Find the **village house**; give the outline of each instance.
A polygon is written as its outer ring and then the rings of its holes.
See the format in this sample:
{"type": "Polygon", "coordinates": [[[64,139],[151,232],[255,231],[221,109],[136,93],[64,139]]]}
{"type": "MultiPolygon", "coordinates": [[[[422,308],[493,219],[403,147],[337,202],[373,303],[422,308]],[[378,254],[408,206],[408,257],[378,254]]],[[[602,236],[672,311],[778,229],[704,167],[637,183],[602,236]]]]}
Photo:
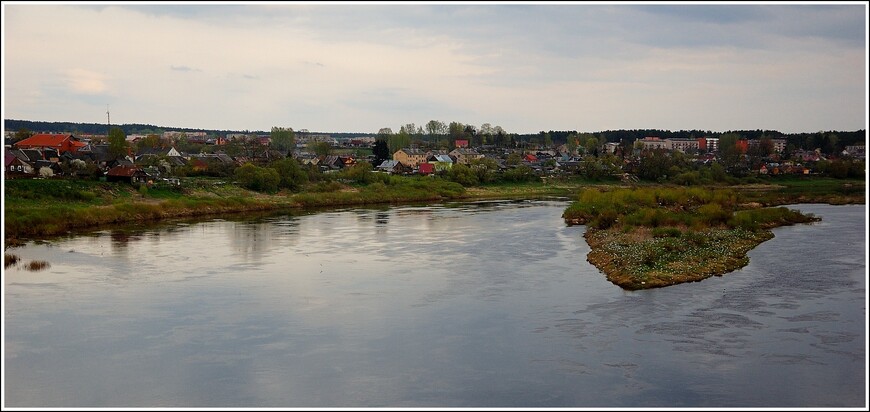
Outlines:
{"type": "Polygon", "coordinates": [[[457,148],[449,153],[450,156],[456,159],[456,163],[459,164],[468,165],[473,160],[485,157],[474,149],[461,148],[457,148]]]}
{"type": "Polygon", "coordinates": [[[14,151],[7,149],[4,152],[4,169],[8,177],[9,176],[31,176],[35,174],[33,166],[21,158],[27,159],[25,155],[18,150],[14,151]],[[20,153],[20,155],[16,155],[15,151],[20,153]]]}
{"type": "Polygon", "coordinates": [[[452,158],[448,155],[444,154],[431,154],[426,160],[426,162],[432,164],[435,172],[449,171],[452,167],[454,162],[452,158]]]}
{"type": "Polygon", "coordinates": [[[381,164],[376,167],[376,171],[385,172],[391,174],[402,174],[407,172],[408,170],[402,163],[396,160],[384,160],[381,164]]]}
{"type": "Polygon", "coordinates": [[[143,184],[147,182],[148,176],[145,171],[138,167],[126,165],[120,165],[112,168],[106,172],[106,180],[109,182],[124,182],[132,184],[143,184]]]}

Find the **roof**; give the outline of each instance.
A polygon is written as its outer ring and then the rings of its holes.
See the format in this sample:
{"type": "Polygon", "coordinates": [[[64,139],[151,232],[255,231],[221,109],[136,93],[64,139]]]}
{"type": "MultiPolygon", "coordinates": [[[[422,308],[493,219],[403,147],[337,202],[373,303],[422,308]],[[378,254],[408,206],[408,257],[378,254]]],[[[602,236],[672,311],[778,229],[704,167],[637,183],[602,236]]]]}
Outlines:
{"type": "Polygon", "coordinates": [[[428,152],[422,150],[417,148],[403,148],[398,150],[401,151],[408,155],[426,155],[428,152]]]}
{"type": "Polygon", "coordinates": [[[107,173],[108,176],[116,176],[131,177],[138,173],[145,173],[139,168],[134,166],[122,165],[111,168],[107,173]]]}
{"type": "Polygon", "coordinates": [[[65,141],[69,140],[69,145],[75,150],[86,145],[85,143],[75,140],[74,135],[64,134],[35,134],[28,138],[20,141],[15,144],[17,146],[31,146],[54,147],[62,147],[65,141]]]}
{"type": "Polygon", "coordinates": [[[4,165],[7,167],[11,164],[17,159],[18,159],[9,149],[5,149],[7,150],[4,150],[4,165]]]}
{"type": "Polygon", "coordinates": [[[432,155],[437,162],[442,162],[453,163],[453,160],[449,155],[443,154],[432,155]]]}
{"type": "Polygon", "coordinates": [[[399,165],[399,162],[395,160],[384,160],[381,164],[376,167],[379,169],[391,169],[395,168],[398,163],[399,165]]]}

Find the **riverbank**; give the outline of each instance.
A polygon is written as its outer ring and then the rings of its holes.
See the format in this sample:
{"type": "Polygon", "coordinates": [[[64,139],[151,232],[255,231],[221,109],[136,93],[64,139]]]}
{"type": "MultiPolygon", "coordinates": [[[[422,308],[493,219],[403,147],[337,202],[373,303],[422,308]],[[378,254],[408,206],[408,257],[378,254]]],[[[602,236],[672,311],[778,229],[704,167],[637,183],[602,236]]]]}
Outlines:
{"type": "Polygon", "coordinates": [[[187,180],[182,186],[154,186],[150,188],[137,188],[127,184],[76,180],[5,180],[4,213],[4,238],[7,245],[14,245],[25,239],[51,237],[100,226],[138,222],[159,221],[164,219],[313,208],[417,203],[500,198],[507,199],[555,196],[566,197],[576,192],[579,186],[576,182],[530,183],[503,184],[484,187],[465,188],[456,183],[433,178],[392,178],[388,184],[378,182],[366,185],[343,184],[335,181],[309,185],[303,192],[282,191],[275,194],[266,194],[249,190],[218,179],[199,178],[187,180]]]}
{"type": "MultiPolygon", "coordinates": [[[[465,188],[453,182],[429,178],[405,178],[391,179],[390,184],[378,183],[354,185],[331,182],[312,185],[300,193],[284,191],[269,195],[248,190],[219,179],[198,178],[186,181],[181,187],[159,186],[143,189],[125,184],[75,180],[5,180],[4,211],[4,240],[8,246],[24,239],[49,237],[105,225],[213,215],[338,206],[355,206],[486,199],[517,199],[555,196],[564,197],[574,196],[585,188],[617,188],[630,186],[617,182],[592,182],[576,180],[501,184],[465,188]]],[[[731,188],[744,194],[747,202],[754,202],[767,206],[792,203],[830,203],[839,204],[864,202],[864,182],[829,179],[793,179],[778,181],[774,184],[737,186],[731,188]]],[[[631,187],[662,187],[656,184],[639,184],[631,187]]]]}

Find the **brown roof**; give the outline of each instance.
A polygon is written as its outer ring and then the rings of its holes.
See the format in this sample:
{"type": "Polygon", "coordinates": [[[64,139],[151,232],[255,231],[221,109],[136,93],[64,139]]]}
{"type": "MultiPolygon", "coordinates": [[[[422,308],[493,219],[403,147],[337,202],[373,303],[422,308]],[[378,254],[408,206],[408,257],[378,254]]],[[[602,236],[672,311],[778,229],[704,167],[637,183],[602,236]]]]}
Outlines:
{"type": "Polygon", "coordinates": [[[115,176],[130,177],[134,176],[138,172],[143,173],[145,172],[138,167],[134,166],[119,165],[112,168],[107,172],[107,176],[115,176]]]}

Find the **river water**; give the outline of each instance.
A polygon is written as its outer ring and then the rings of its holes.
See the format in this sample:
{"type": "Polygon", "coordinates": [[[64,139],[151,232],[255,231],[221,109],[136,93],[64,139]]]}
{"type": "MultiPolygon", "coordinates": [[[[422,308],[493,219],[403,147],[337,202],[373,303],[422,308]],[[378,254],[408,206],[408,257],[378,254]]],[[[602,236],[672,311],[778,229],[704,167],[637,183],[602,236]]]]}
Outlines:
{"type": "Polygon", "coordinates": [[[361,208],[251,219],[164,223],[157,226],[106,230],[9,249],[24,261],[45,260],[51,267],[41,271],[24,270],[23,264],[4,270],[4,386],[6,407],[766,407],[867,407],[866,306],[866,206],[793,205],[822,217],[822,222],[774,229],[776,237],[751,251],[749,266],[724,276],[660,289],[630,292],[613,285],[584,259],[589,250],[581,226],[567,227],[560,216],[568,202],[552,201],[501,201],[367,209],[361,208]]]}

